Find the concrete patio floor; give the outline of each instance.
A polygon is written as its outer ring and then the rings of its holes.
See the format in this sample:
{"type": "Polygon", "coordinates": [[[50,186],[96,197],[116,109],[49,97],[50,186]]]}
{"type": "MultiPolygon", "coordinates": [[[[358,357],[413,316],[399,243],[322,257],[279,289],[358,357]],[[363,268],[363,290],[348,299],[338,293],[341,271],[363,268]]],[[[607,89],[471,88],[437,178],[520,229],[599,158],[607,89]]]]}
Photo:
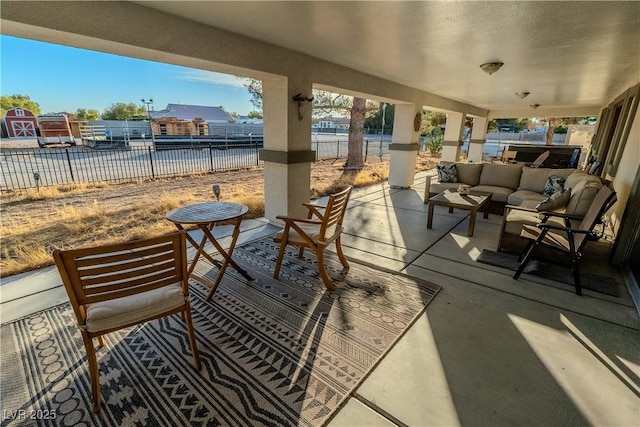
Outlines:
{"type": "MultiPolygon", "coordinates": [[[[575,296],[573,286],[525,274],[516,282],[511,271],[479,263],[475,260],[483,249],[496,249],[502,217],[491,214],[487,220],[478,215],[474,237],[467,238],[468,214],[459,210],[450,215],[446,208],[436,207],[433,230],[426,230],[427,205],[422,202],[426,172],[416,174],[414,186],[406,190],[389,188],[386,183],[354,190],[349,206],[343,244],[347,256],[431,281],[443,288],[425,311],[364,381],[330,422],[329,426],[406,426],[599,425],[636,426],[640,423],[640,317],[626,289],[620,297],[609,296],[585,289],[583,297],[575,296]]],[[[0,288],[2,323],[68,300],[54,266],[4,279],[0,288]]],[[[278,229],[263,219],[243,221],[239,244],[273,234],[278,229]]],[[[603,273],[612,268],[603,261],[584,266],[603,273]]],[[[215,229],[222,242],[228,241],[229,227],[215,229]]]]}

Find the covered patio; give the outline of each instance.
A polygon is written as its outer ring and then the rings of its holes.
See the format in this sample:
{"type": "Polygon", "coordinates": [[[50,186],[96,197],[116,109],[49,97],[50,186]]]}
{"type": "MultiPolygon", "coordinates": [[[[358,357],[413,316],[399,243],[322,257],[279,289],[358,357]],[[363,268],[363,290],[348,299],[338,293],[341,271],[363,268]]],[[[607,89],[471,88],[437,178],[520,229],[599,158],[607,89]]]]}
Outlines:
{"type": "MultiPolygon", "coordinates": [[[[517,281],[512,279],[512,271],[476,262],[481,249],[495,249],[502,217],[493,214],[486,220],[479,217],[474,237],[467,237],[468,213],[459,210],[450,215],[446,208],[436,207],[433,230],[426,229],[427,206],[423,202],[424,181],[430,172],[417,174],[415,188],[394,190],[386,183],[355,190],[349,205],[343,245],[347,257],[424,279],[442,286],[441,291],[338,411],[328,424],[333,426],[454,425],[634,425],[640,415],[638,374],[640,342],[640,320],[627,289],[617,297],[585,289],[582,298],[576,295],[572,285],[526,274],[517,281]]],[[[54,266],[42,270],[2,280],[2,323],[66,301],[67,297],[54,266]]],[[[243,221],[239,244],[270,236],[279,229],[264,219],[243,221]]],[[[589,266],[603,273],[621,274],[599,255],[589,266]]],[[[232,226],[222,226],[216,233],[222,242],[228,242],[232,226]]],[[[610,243],[598,242],[606,251],[610,243]]]]}
{"type": "MultiPolygon", "coordinates": [[[[334,425],[635,425],[640,415],[640,320],[632,297],[640,295],[633,271],[639,259],[640,222],[636,213],[640,205],[640,115],[634,114],[638,104],[640,4],[632,2],[213,2],[2,2],[2,30],[4,34],[260,79],[263,83],[265,131],[265,219],[243,222],[242,243],[273,234],[280,225],[275,216],[301,214],[301,203],[309,201],[311,150],[311,119],[309,107],[292,100],[296,93],[308,98],[315,87],[396,104],[389,182],[355,192],[350,202],[343,241],[347,256],[436,283],[443,289],[329,422],[334,425]],[[466,117],[474,118],[468,160],[479,161],[489,119],[512,117],[554,117],[598,116],[596,153],[604,165],[601,177],[612,181],[619,200],[608,215],[617,241],[611,251],[615,274],[624,274],[629,288],[617,298],[586,290],[583,297],[576,296],[571,285],[526,274],[514,282],[511,271],[476,262],[481,249],[495,249],[502,217],[478,218],[473,238],[466,235],[468,215],[437,208],[432,230],[426,228],[427,207],[423,202],[426,173],[414,174],[418,135],[413,118],[425,108],[447,112],[443,160],[458,160],[466,117]],[[503,62],[503,68],[490,76],[482,71],[480,63],[503,62]],[[525,102],[514,95],[525,90],[532,93],[525,102]],[[540,104],[534,113],[528,104],[540,104]]],[[[2,322],[17,318],[67,300],[54,268],[2,280],[2,322]]],[[[608,256],[596,256],[588,264],[605,275],[609,270],[608,256]]]]}

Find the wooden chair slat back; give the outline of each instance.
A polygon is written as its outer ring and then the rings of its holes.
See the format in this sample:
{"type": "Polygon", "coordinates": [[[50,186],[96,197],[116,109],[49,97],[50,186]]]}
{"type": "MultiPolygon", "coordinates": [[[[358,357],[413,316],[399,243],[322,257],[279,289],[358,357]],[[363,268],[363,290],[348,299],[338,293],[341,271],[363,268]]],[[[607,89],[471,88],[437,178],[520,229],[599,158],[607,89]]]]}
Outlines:
{"type": "Polygon", "coordinates": [[[184,230],[161,237],[98,247],[54,252],[54,257],[72,304],[83,305],[137,294],[181,282],[185,292],[188,292],[186,280],[186,243],[184,230]]]}
{"type": "Polygon", "coordinates": [[[341,226],[344,218],[344,216],[352,188],[350,185],[349,187],[342,191],[332,195],[329,198],[324,215],[319,237],[321,241],[326,237],[327,231],[331,229],[334,226],[341,226]]]}

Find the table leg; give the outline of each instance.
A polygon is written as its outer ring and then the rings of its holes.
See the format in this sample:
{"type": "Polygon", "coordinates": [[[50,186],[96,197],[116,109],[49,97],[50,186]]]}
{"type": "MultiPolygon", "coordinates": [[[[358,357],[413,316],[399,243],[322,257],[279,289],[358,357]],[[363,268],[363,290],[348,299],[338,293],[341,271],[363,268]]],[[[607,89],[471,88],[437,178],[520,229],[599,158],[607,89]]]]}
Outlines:
{"type": "Polygon", "coordinates": [[[485,219],[488,219],[489,215],[489,211],[491,200],[491,196],[489,196],[485,203],[484,216],[485,219]]]}
{"type": "Polygon", "coordinates": [[[221,281],[224,274],[229,264],[244,277],[248,280],[252,280],[254,279],[231,258],[238,237],[240,233],[240,218],[238,218],[235,223],[232,238],[228,251],[225,251],[212,234],[209,229],[206,229],[205,234],[218,251],[224,258],[224,262],[223,262],[215,282],[207,295],[207,300],[210,300],[217,287],[221,281]]]}
{"type": "MultiPolygon", "coordinates": [[[[219,264],[216,260],[209,256],[204,250],[206,242],[206,235],[204,235],[200,243],[196,242],[194,238],[190,236],[188,232],[185,232],[186,239],[189,241],[192,247],[196,248],[196,253],[188,269],[187,275],[191,275],[195,267],[200,256],[203,255],[208,259],[213,262],[219,264]]],[[[180,224],[175,223],[176,227],[181,231],[185,231],[184,227],[180,224]]]]}
{"type": "Polygon", "coordinates": [[[427,229],[431,229],[432,227],[433,216],[434,210],[434,204],[430,202],[428,205],[428,212],[427,225],[427,229]]]}
{"type": "Polygon", "coordinates": [[[471,212],[469,222],[468,233],[467,233],[469,237],[472,237],[474,233],[475,221],[476,219],[477,209],[472,209],[471,212]]]}

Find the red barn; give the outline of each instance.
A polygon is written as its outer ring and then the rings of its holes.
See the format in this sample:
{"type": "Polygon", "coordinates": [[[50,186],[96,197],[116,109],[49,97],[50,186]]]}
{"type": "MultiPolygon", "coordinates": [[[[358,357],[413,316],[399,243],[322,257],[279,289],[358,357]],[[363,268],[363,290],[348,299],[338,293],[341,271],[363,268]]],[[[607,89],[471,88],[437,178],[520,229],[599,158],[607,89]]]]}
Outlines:
{"type": "Polygon", "coordinates": [[[7,138],[36,138],[37,136],[38,123],[35,115],[27,109],[16,107],[6,111],[4,119],[4,124],[6,128],[7,138]]]}

